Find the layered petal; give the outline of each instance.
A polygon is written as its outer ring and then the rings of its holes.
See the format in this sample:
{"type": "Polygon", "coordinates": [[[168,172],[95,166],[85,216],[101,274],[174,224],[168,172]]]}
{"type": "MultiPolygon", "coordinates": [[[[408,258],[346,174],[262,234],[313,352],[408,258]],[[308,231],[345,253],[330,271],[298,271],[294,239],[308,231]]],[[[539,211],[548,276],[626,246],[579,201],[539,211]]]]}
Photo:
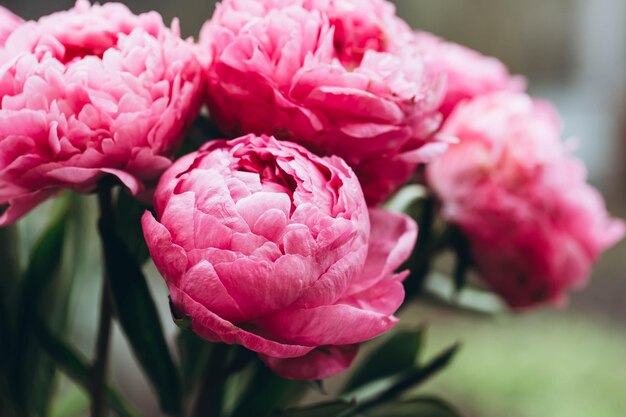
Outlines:
{"type": "Polygon", "coordinates": [[[402,274],[393,273],[410,251],[416,237],[416,227],[407,217],[378,210],[369,211],[355,173],[338,157],[317,157],[299,145],[264,136],[249,135],[229,141],[213,141],[174,164],[163,176],[155,192],[156,219],[150,212],[143,216],[143,226],[148,247],[157,267],[167,282],[176,316],[190,316],[192,330],[208,340],[240,344],[256,352],[280,374],[292,378],[308,379],[331,376],[345,369],[353,359],[357,344],[386,332],[398,321],[393,315],[403,300],[402,274]]]}
{"type": "MultiPolygon", "coordinates": [[[[151,189],[168,166],[186,128],[195,117],[200,106],[204,83],[204,77],[192,43],[180,39],[176,22],[169,30],[155,12],[135,16],[125,6],[115,3],[91,6],[88,1],[80,0],[72,9],[19,25],[11,31],[0,51],[0,184],[0,189],[13,191],[0,194],[0,205],[9,205],[29,199],[29,195],[44,189],[53,191],[67,188],[89,193],[104,176],[114,176],[135,195],[151,189]]],[[[21,209],[10,212],[25,214],[21,209]]],[[[7,224],[7,215],[1,224],[7,224]]]]}
{"type": "Polygon", "coordinates": [[[313,350],[306,355],[299,357],[286,359],[273,357],[265,355],[259,355],[262,360],[277,374],[284,378],[300,380],[320,380],[332,377],[346,370],[354,360],[358,351],[358,345],[346,345],[342,346],[329,346],[319,347],[313,350]]]}
{"type": "Polygon", "coordinates": [[[441,122],[437,110],[443,94],[442,82],[427,75],[419,49],[411,42],[412,32],[406,23],[397,17],[393,6],[384,0],[299,0],[290,2],[270,0],[259,1],[253,5],[241,0],[224,0],[218,6],[212,19],[205,24],[200,36],[202,50],[214,60],[207,68],[207,103],[221,129],[232,136],[246,133],[271,134],[278,138],[299,143],[320,154],[341,156],[359,176],[368,203],[377,205],[407,181],[418,162],[424,162],[416,151],[438,140],[433,134],[441,122]],[[416,156],[413,160],[398,157],[408,152],[416,156]]]}
{"type": "Polygon", "coordinates": [[[0,45],[3,45],[9,36],[17,27],[23,23],[23,19],[22,19],[14,14],[9,10],[1,6],[0,7],[0,45]]]}

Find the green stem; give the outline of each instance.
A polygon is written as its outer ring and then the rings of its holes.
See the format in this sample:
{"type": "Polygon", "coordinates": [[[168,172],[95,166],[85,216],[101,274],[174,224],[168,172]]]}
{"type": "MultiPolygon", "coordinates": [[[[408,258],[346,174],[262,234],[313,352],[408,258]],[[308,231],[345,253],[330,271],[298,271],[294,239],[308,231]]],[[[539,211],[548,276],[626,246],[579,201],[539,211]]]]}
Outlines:
{"type": "Polygon", "coordinates": [[[435,219],[436,211],[436,199],[431,195],[426,198],[419,201],[419,206],[413,209],[418,211],[414,216],[418,222],[419,230],[418,236],[415,247],[407,263],[411,271],[404,283],[407,295],[407,298],[416,297],[421,293],[425,279],[430,269],[433,252],[432,254],[431,242],[435,219]]]}
{"type": "Polygon", "coordinates": [[[230,345],[218,343],[212,346],[209,360],[207,364],[197,396],[196,402],[193,413],[193,417],[219,417],[222,413],[224,386],[228,376],[227,357],[230,351],[230,345]]]}
{"type": "MultiPolygon", "coordinates": [[[[106,415],[105,404],[106,376],[108,363],[110,339],[112,323],[112,313],[111,298],[109,290],[108,277],[108,269],[104,261],[103,272],[103,277],[99,321],[95,355],[91,376],[91,417],[102,417],[106,415]]],[[[98,192],[98,198],[100,213],[100,217],[99,221],[102,227],[113,227],[114,223],[112,204],[111,188],[107,186],[102,186],[98,192]]],[[[103,257],[107,258],[106,249],[106,245],[103,244],[103,257]]]]}

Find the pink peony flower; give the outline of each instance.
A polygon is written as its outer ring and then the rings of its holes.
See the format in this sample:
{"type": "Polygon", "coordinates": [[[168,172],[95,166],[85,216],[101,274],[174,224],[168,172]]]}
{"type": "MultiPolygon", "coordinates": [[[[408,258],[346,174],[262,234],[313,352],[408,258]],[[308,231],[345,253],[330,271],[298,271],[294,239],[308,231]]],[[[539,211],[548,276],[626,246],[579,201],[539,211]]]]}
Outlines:
{"type": "Polygon", "coordinates": [[[426,80],[420,52],[411,45],[412,33],[406,23],[397,17],[393,6],[384,0],[225,0],[218,6],[212,19],[205,24],[200,37],[205,53],[214,58],[207,71],[207,97],[211,114],[224,132],[233,136],[245,133],[271,134],[278,138],[298,142],[316,153],[341,156],[354,169],[361,182],[367,200],[371,205],[382,201],[408,180],[416,165],[444,151],[447,144],[432,136],[441,121],[438,112],[442,83],[426,80]]]}
{"type": "Polygon", "coordinates": [[[1,6],[0,7],[0,46],[4,45],[5,42],[8,37],[17,27],[23,23],[23,19],[17,16],[7,9],[1,6]]]}
{"type": "Polygon", "coordinates": [[[192,318],[191,330],[208,340],[239,344],[259,353],[262,359],[280,375],[295,379],[314,379],[330,377],[347,368],[356,354],[357,344],[386,332],[398,321],[392,315],[404,300],[402,281],[407,272],[397,274],[393,271],[409,256],[416,237],[416,226],[410,218],[376,209],[368,211],[358,180],[344,161],[337,157],[320,158],[298,145],[264,136],[249,135],[230,141],[215,141],[177,161],[163,176],[155,192],[156,219],[148,212],[142,219],[145,238],[155,263],[168,285],[175,313],[192,318]]]}
{"type": "Polygon", "coordinates": [[[91,7],[87,1],[78,1],[73,9],[41,18],[38,22],[26,22],[11,33],[0,53],[0,185],[0,226],[11,223],[60,189],[69,188],[82,192],[92,191],[103,176],[114,175],[136,194],[157,180],[160,175],[171,163],[169,158],[178,146],[185,128],[197,114],[204,86],[201,67],[196,58],[193,45],[179,38],[177,25],[171,30],[166,28],[158,14],[151,13],[134,16],[124,5],[112,3],[91,7]]]}
{"type": "Polygon", "coordinates": [[[552,107],[546,103],[532,100],[523,94],[499,93],[481,97],[460,105],[445,123],[442,132],[460,137],[460,144],[452,146],[446,154],[427,168],[428,179],[443,203],[443,218],[460,227],[469,240],[476,268],[482,278],[514,308],[522,308],[545,302],[558,304],[564,301],[567,290],[586,284],[593,263],[602,251],[619,241],[625,234],[624,222],[608,217],[601,195],[585,182],[586,173],[583,164],[571,156],[560,139],[561,125],[552,107]]]}
{"type": "Polygon", "coordinates": [[[446,88],[445,97],[441,105],[440,110],[445,117],[449,116],[456,106],[463,101],[479,96],[495,92],[521,92],[525,90],[526,86],[525,80],[519,76],[511,76],[505,65],[496,58],[484,56],[477,52],[461,45],[446,41],[436,36],[426,32],[416,32],[413,42],[423,54],[428,72],[434,77],[446,76],[446,88]]]}

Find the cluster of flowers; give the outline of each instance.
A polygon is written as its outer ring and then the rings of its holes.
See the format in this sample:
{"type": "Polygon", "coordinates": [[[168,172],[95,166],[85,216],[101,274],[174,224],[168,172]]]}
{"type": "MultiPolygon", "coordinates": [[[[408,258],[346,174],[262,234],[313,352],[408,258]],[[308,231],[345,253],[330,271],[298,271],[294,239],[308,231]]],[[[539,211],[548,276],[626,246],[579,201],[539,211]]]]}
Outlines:
{"type": "Polygon", "coordinates": [[[349,367],[359,343],[384,333],[398,321],[393,315],[404,300],[403,280],[408,272],[395,273],[413,250],[418,228],[411,218],[376,207],[410,180],[418,165],[427,163],[427,180],[440,200],[442,217],[462,230],[470,241],[475,267],[488,284],[515,308],[561,299],[566,290],[585,281],[598,254],[624,236],[624,224],[608,217],[602,199],[585,181],[584,167],[570,156],[560,137],[560,124],[551,106],[524,95],[525,83],[495,59],[409,28],[386,0],[223,0],[203,29],[198,43],[180,38],[177,21],[168,29],[157,13],[134,15],[122,4],[93,5],[80,0],[73,9],[26,23],[4,10],[0,13],[0,226],[10,224],[61,189],[92,192],[103,177],[114,176],[140,198],[154,200],[154,212],[143,215],[144,234],[154,262],[168,284],[175,313],[191,317],[191,329],[208,340],[240,344],[256,352],[274,371],[287,378],[316,379],[332,376],[349,367]],[[204,103],[219,129],[232,140],[215,140],[173,162],[182,137],[204,103]]]}

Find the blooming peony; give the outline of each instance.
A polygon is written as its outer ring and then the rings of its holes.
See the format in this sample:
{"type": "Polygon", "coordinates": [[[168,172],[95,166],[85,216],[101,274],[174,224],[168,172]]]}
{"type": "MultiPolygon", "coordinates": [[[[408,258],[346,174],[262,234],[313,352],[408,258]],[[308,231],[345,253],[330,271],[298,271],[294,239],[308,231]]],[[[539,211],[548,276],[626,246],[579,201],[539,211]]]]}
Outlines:
{"type": "Polygon", "coordinates": [[[23,23],[23,20],[4,7],[0,6],[0,46],[4,45],[5,42],[8,37],[17,27],[23,23]]]}
{"type": "Polygon", "coordinates": [[[481,97],[459,106],[446,122],[442,131],[460,138],[460,144],[452,146],[447,154],[428,167],[428,179],[441,200],[445,219],[459,226],[469,240],[476,268],[482,278],[514,308],[522,308],[545,302],[562,303],[566,290],[583,285],[588,279],[591,265],[600,253],[624,237],[625,227],[622,221],[609,218],[600,194],[585,182],[585,169],[581,162],[571,157],[560,140],[561,125],[552,108],[546,103],[532,100],[523,94],[499,93],[481,97]]]}
{"type": "Polygon", "coordinates": [[[0,51],[0,188],[0,225],[11,223],[60,189],[69,188],[83,192],[91,191],[104,175],[115,175],[136,194],[155,181],[171,163],[169,158],[176,149],[185,128],[195,116],[201,103],[204,85],[201,67],[196,58],[193,45],[180,39],[176,25],[171,31],[165,27],[159,15],[155,13],[133,15],[124,5],[112,3],[91,7],[87,1],[79,1],[73,9],[41,18],[38,22],[27,22],[13,31],[0,51]]]}
{"type": "Polygon", "coordinates": [[[446,118],[460,102],[485,94],[508,91],[513,92],[521,92],[525,90],[525,80],[518,76],[511,76],[505,65],[496,58],[484,56],[475,51],[455,43],[449,42],[427,32],[417,32],[414,37],[413,41],[418,49],[423,53],[428,71],[433,77],[446,76],[446,88],[445,97],[439,109],[446,118]]]}
{"type": "Polygon", "coordinates": [[[412,32],[405,22],[398,18],[392,5],[384,0],[224,0],[216,9],[214,16],[203,28],[200,38],[206,55],[214,58],[207,71],[207,97],[211,114],[224,132],[233,136],[245,133],[271,134],[278,138],[297,142],[318,153],[341,156],[354,169],[360,180],[367,200],[372,204],[382,201],[408,180],[418,162],[426,161],[445,150],[447,144],[432,137],[441,119],[437,112],[444,85],[436,80],[427,81],[419,51],[411,45],[412,32]]]}
{"type": "Polygon", "coordinates": [[[242,345],[259,353],[262,359],[280,375],[295,379],[317,379],[333,376],[348,367],[355,355],[358,343],[376,337],[390,328],[398,321],[392,315],[404,300],[402,281],[406,273],[393,273],[410,253],[416,238],[416,226],[410,218],[376,209],[368,211],[358,180],[344,161],[337,157],[320,158],[298,145],[264,136],[249,135],[230,141],[214,141],[177,161],[163,176],[155,192],[156,219],[147,211],[142,220],[145,238],[157,268],[165,278],[176,314],[191,317],[191,330],[209,340],[242,345]]]}

